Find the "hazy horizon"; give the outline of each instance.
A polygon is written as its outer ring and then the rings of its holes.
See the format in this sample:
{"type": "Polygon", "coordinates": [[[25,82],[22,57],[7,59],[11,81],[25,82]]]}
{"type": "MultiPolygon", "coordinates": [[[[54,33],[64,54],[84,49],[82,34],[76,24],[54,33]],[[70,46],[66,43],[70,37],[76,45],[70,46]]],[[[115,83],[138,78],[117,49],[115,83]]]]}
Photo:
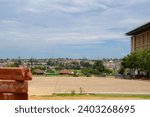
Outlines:
{"type": "Polygon", "coordinates": [[[121,58],[98,58],[100,57],[94,58],[85,58],[87,57],[79,58],[73,58],[65,57],[61,58],[57,57],[59,58],[53,58],[55,57],[51,58],[50,57],[48,58],[41,58],[27,57],[22,58],[20,57],[9,57],[11,58],[8,57],[6,58],[0,58],[1,59],[73,59],[71,60],[76,59],[83,59],[92,60],[96,60],[109,59],[123,59],[121,58]]]}

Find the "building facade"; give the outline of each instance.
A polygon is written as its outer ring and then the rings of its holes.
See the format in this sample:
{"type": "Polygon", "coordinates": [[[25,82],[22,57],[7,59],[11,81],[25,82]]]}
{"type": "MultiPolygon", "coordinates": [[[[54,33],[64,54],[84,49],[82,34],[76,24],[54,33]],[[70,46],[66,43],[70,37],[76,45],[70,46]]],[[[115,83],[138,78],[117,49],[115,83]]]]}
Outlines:
{"type": "Polygon", "coordinates": [[[149,48],[150,50],[150,22],[148,22],[148,23],[133,30],[127,33],[126,34],[126,35],[131,36],[131,52],[133,52],[139,49],[148,49],[149,48]]]}

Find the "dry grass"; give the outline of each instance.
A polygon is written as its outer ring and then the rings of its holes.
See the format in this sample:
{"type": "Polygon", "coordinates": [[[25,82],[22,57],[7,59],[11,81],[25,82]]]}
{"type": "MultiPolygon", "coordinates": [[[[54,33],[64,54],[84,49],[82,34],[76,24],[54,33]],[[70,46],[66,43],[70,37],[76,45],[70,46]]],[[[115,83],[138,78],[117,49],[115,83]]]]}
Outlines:
{"type": "Polygon", "coordinates": [[[150,95],[137,95],[121,94],[93,94],[95,95],[91,94],[93,95],[81,94],[73,94],[75,95],[67,94],[57,94],[55,95],[50,95],[40,96],[36,96],[34,95],[29,97],[30,100],[133,100],[146,99],[150,99],[150,95]]]}

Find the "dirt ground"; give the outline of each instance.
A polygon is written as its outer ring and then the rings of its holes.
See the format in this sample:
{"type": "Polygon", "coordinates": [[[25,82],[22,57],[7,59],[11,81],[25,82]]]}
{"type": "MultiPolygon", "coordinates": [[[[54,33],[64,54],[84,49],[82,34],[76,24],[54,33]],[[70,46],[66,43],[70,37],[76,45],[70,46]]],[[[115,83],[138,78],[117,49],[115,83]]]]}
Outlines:
{"type": "MultiPolygon", "coordinates": [[[[116,79],[112,77],[105,77],[107,78],[100,77],[102,78],[96,77],[44,77],[41,76],[37,77],[33,77],[33,81],[29,81],[29,96],[31,96],[35,98],[36,99],[38,99],[39,98],[35,96],[35,97],[32,95],[50,95],[54,93],[88,93],[105,94],[109,93],[122,94],[150,94],[150,81],[142,80],[130,80],[120,79],[116,79]]],[[[56,99],[58,98],[56,97],[55,97],[56,99]]],[[[97,100],[97,97],[96,98],[97,100]]]]}

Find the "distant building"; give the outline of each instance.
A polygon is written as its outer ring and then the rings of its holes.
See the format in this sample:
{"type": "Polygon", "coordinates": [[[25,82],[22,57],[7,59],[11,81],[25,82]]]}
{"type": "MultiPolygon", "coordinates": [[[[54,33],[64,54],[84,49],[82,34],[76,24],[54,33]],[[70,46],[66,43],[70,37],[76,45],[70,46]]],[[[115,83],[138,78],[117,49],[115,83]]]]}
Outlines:
{"type": "Polygon", "coordinates": [[[131,36],[131,52],[133,52],[139,49],[146,49],[150,48],[150,22],[148,22],[148,23],[137,28],[127,33],[126,34],[130,36],[131,36]]]}
{"type": "Polygon", "coordinates": [[[44,75],[44,70],[38,69],[37,69],[33,71],[36,73],[34,74],[39,75],[44,75]]]}
{"type": "Polygon", "coordinates": [[[73,71],[69,70],[61,70],[59,73],[59,74],[64,75],[73,75],[75,73],[73,71]]]}
{"type": "Polygon", "coordinates": [[[106,62],[105,60],[104,65],[107,69],[114,70],[118,70],[120,67],[120,61],[116,61],[111,60],[107,61],[106,62]]]}

